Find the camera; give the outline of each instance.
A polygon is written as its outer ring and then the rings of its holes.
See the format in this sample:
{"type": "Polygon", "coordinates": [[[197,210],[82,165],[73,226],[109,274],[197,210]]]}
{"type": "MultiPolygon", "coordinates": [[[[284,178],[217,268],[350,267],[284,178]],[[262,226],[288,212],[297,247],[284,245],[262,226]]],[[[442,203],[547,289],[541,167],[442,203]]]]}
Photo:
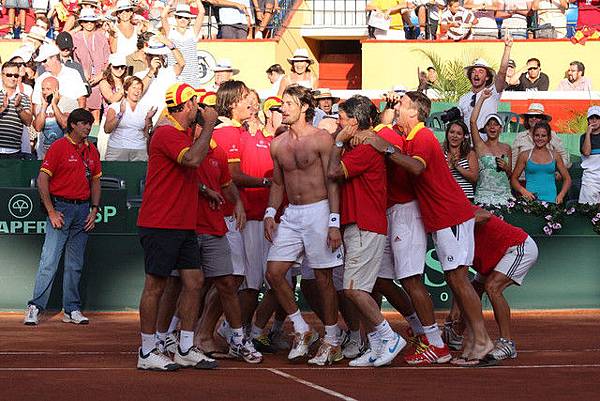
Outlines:
{"type": "Polygon", "coordinates": [[[444,111],[440,116],[440,118],[444,124],[448,124],[450,122],[458,120],[462,120],[462,114],[459,108],[455,107],[453,107],[449,109],[444,111]]]}

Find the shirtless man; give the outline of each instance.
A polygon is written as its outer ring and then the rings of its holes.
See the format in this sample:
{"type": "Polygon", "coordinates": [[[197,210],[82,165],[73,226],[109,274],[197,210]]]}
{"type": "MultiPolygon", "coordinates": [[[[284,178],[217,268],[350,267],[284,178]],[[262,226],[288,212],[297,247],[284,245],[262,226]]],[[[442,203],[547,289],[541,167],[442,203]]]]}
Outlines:
{"type": "Polygon", "coordinates": [[[333,280],[332,269],[343,264],[343,252],[341,245],[338,184],[328,179],[326,174],[333,140],[328,132],[314,128],[310,123],[314,115],[313,99],[310,90],[294,85],[284,91],[282,109],[283,123],[289,125],[289,130],[274,139],[271,145],[271,155],[274,162],[273,180],[267,209],[264,216],[266,238],[274,243],[269,252],[266,276],[280,303],[293,324],[295,333],[293,345],[288,356],[289,360],[297,360],[307,355],[311,339],[317,335],[304,320],[295,302],[293,291],[286,279],[286,273],[302,254],[314,271],[320,293],[325,336],[316,358],[311,359],[308,363],[337,362],[343,358],[339,340],[339,329],[337,325],[337,298],[333,280]],[[276,212],[283,200],[284,190],[290,201],[275,235],[276,224],[274,219],[276,212]]]}

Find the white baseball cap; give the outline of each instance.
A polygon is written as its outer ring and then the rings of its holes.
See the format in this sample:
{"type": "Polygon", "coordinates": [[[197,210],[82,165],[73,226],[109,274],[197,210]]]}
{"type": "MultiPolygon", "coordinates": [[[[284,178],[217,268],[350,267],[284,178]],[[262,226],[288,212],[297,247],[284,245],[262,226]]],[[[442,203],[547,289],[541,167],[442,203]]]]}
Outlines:
{"type": "Polygon", "coordinates": [[[595,116],[600,117],[600,106],[597,105],[593,105],[595,106],[592,106],[588,109],[587,116],[588,119],[593,116],[595,116]]]}
{"type": "Polygon", "coordinates": [[[33,60],[36,62],[43,62],[46,60],[50,57],[55,56],[60,54],[60,51],[58,47],[53,43],[45,43],[40,46],[38,56],[33,60]]]}

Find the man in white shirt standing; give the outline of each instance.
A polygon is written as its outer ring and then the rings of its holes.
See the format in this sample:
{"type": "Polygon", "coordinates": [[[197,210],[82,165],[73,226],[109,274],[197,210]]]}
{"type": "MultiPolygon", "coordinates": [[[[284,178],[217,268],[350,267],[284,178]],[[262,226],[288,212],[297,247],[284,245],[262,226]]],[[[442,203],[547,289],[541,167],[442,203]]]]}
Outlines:
{"type": "Polygon", "coordinates": [[[250,0],[231,0],[230,3],[236,3],[240,5],[239,7],[219,7],[219,19],[220,23],[219,30],[219,38],[224,39],[247,39],[249,34],[249,29],[251,26],[252,21],[250,15],[250,0]]]}

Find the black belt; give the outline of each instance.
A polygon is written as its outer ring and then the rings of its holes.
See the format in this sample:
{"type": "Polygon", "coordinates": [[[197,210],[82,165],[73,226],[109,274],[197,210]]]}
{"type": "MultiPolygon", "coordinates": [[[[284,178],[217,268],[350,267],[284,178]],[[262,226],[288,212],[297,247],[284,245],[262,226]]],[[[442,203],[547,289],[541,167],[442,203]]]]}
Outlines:
{"type": "Polygon", "coordinates": [[[55,196],[51,197],[56,201],[58,201],[71,204],[80,204],[89,203],[89,199],[84,200],[70,199],[55,196]]]}

